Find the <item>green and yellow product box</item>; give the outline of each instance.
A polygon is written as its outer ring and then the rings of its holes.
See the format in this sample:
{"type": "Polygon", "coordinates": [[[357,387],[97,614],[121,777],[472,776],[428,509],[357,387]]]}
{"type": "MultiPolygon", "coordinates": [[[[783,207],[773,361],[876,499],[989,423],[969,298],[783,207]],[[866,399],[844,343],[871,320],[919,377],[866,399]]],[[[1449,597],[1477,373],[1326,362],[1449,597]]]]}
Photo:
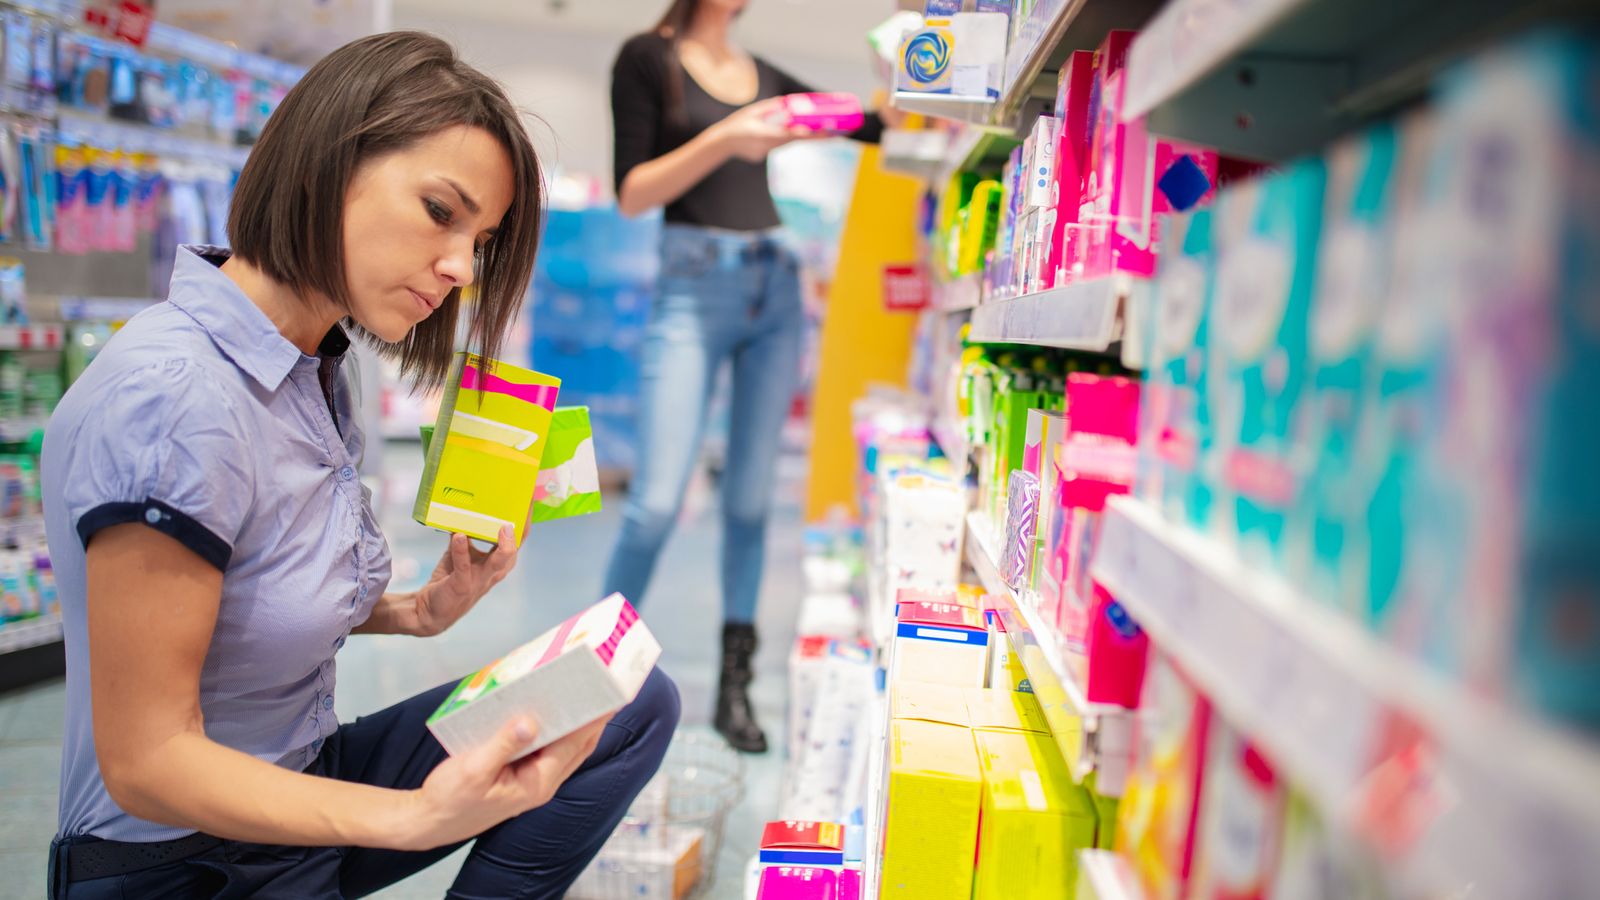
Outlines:
{"type": "Polygon", "coordinates": [[[1097,816],[1087,790],[1075,784],[1050,736],[1035,732],[981,729],[973,731],[982,777],[980,828],[973,900],[1052,900],[1069,895],[1076,880],[1078,851],[1095,847],[1097,816]]]}
{"type": "Polygon", "coordinates": [[[512,525],[518,546],[523,538],[560,386],[558,378],[471,354],[458,353],[447,380],[412,515],[421,524],[497,543],[501,526],[512,525]]]}
{"type": "Polygon", "coordinates": [[[885,900],[971,900],[982,782],[972,731],[965,726],[917,719],[898,719],[891,722],[887,802],[879,896],[885,900]]]}

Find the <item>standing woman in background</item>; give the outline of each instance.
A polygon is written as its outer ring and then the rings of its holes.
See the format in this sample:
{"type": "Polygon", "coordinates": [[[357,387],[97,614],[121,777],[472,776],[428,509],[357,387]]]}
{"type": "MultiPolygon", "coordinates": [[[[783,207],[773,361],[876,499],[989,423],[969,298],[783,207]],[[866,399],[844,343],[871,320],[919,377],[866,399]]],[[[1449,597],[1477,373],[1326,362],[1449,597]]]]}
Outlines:
{"type": "MultiPolygon", "coordinates": [[[[731,363],[733,388],[727,466],[721,483],[724,533],[721,577],[724,609],[721,666],[714,725],[741,752],[765,752],[766,739],[751,710],[748,694],[766,532],[782,426],[797,388],[804,320],[797,257],[780,241],[778,216],[768,185],[767,154],[807,134],[772,122],[781,116],[780,96],[812,89],[731,43],[730,30],[747,0],[675,0],[655,28],[626,42],[613,66],[612,99],[615,134],[614,172],[619,208],[626,216],[665,206],[660,279],[643,347],[639,461],[619,540],[608,568],[605,588],[640,602],[674,523],[702,440],[709,398],[722,365],[731,363]]],[[[855,137],[874,142],[883,125],[872,115],[855,137]]]]}

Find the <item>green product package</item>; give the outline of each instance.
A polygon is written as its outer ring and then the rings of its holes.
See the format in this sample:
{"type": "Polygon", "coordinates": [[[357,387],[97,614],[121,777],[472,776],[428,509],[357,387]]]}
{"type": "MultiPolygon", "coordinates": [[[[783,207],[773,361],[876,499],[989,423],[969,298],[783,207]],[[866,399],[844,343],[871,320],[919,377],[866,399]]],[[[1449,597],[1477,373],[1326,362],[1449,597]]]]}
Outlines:
{"type": "MultiPolygon", "coordinates": [[[[529,523],[532,524],[598,513],[603,507],[588,406],[557,407],[552,417],[541,458],[529,523]]],[[[428,452],[434,430],[433,425],[421,425],[420,430],[424,455],[428,452]]]]}

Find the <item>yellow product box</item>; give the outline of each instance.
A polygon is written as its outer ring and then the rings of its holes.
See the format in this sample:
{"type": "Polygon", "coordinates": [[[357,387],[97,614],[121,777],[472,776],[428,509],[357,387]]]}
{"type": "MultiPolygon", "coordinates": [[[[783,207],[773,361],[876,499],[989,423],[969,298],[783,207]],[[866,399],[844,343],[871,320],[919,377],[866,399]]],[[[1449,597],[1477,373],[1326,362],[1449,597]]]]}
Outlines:
{"type": "Polygon", "coordinates": [[[981,823],[973,900],[1054,900],[1069,895],[1076,879],[1078,851],[1095,847],[1097,818],[1094,805],[1085,788],[1075,785],[1051,737],[1033,732],[981,729],[974,732],[982,776],[981,823]]]}
{"type": "Polygon", "coordinates": [[[969,727],[971,723],[968,705],[963,688],[931,682],[899,682],[890,685],[890,718],[894,720],[918,720],[969,727]]]}
{"type": "Polygon", "coordinates": [[[972,731],[965,726],[913,719],[891,721],[887,800],[879,897],[909,900],[971,900],[980,809],[981,777],[972,731]]]}
{"type": "Polygon", "coordinates": [[[1049,734],[1051,729],[1036,699],[1032,694],[1006,689],[970,688],[962,692],[968,712],[968,720],[974,729],[990,729],[1049,734]]]}
{"type": "Polygon", "coordinates": [[[466,353],[458,353],[447,379],[413,511],[414,519],[424,525],[497,543],[501,526],[512,525],[515,542],[520,546],[535,497],[542,457],[550,433],[561,381],[548,375],[466,353]]]}

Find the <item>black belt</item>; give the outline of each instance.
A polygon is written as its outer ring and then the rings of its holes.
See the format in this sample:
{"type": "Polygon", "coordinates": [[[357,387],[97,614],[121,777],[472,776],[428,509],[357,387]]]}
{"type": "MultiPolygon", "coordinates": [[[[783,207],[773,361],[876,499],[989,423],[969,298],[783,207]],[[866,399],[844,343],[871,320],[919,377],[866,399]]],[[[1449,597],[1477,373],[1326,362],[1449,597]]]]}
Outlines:
{"type": "Polygon", "coordinates": [[[66,868],[66,882],[71,883],[124,875],[191,858],[221,845],[224,840],[202,833],[196,833],[185,837],[162,842],[128,842],[82,838],[65,842],[66,868]]]}

